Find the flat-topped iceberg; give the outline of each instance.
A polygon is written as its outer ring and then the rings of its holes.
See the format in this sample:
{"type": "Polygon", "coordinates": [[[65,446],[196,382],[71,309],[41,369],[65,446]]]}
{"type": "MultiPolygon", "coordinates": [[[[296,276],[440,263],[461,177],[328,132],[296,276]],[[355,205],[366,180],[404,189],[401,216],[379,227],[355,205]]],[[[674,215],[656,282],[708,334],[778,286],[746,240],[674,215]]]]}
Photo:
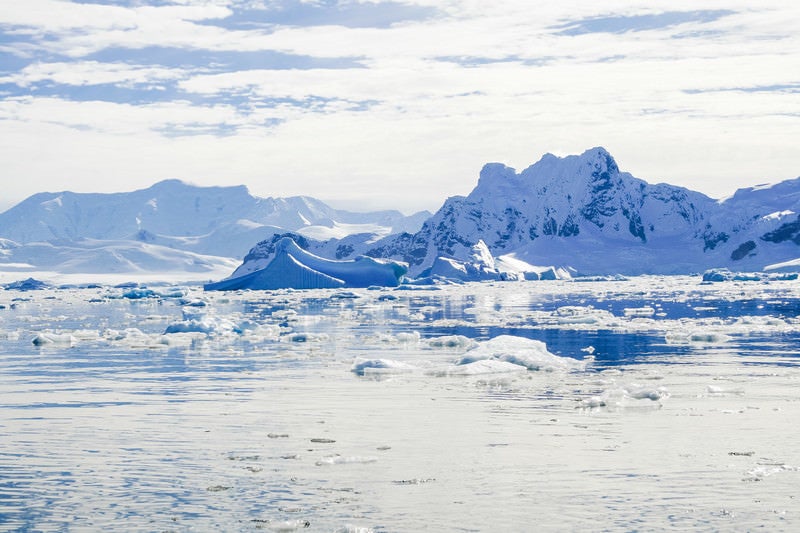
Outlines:
{"type": "Polygon", "coordinates": [[[293,239],[286,237],[276,243],[275,254],[270,263],[263,268],[245,275],[205,285],[205,290],[236,290],[245,289],[268,290],[288,288],[302,289],[383,286],[398,286],[407,269],[407,264],[398,261],[382,260],[364,256],[357,257],[353,260],[332,260],[320,257],[300,248],[293,239]]]}

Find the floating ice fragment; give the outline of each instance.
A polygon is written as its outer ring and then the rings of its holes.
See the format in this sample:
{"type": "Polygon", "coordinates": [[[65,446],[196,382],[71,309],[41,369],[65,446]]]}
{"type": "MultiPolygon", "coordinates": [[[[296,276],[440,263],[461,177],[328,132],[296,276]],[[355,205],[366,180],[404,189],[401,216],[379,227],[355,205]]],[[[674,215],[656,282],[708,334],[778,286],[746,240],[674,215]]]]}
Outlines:
{"type": "Polygon", "coordinates": [[[655,308],[648,306],[633,308],[624,308],[623,311],[624,315],[628,317],[652,317],[655,313],[655,308]]]}
{"type": "Polygon", "coordinates": [[[426,341],[428,345],[433,348],[471,348],[477,346],[477,344],[474,340],[462,335],[449,335],[447,336],[443,336],[431,338],[426,341]]]}
{"type": "Polygon", "coordinates": [[[223,318],[208,316],[190,319],[168,325],[164,333],[165,335],[176,333],[201,333],[210,336],[229,334],[242,334],[241,330],[236,324],[229,320],[223,318]]]}
{"type": "Polygon", "coordinates": [[[398,342],[403,343],[415,343],[420,341],[420,335],[418,331],[414,331],[412,332],[401,332],[396,334],[396,338],[398,342]]]}
{"type": "Polygon", "coordinates": [[[780,463],[766,463],[764,464],[760,464],[754,468],[746,472],[743,481],[760,481],[767,477],[778,473],[787,472],[796,472],[800,471],[800,468],[780,463]]]}
{"type": "Polygon", "coordinates": [[[665,339],[668,344],[700,344],[704,343],[711,344],[719,344],[727,342],[731,339],[728,335],[711,330],[699,330],[690,332],[682,331],[670,331],[665,334],[665,339]]]}
{"type": "Polygon", "coordinates": [[[436,481],[435,478],[427,478],[423,479],[419,478],[412,478],[414,479],[401,480],[397,480],[393,481],[394,484],[401,485],[416,485],[434,482],[436,481]]]}
{"type": "Polygon", "coordinates": [[[335,529],[335,533],[374,533],[374,529],[369,527],[363,527],[350,525],[346,525],[336,530],[335,529]]]}
{"type": "Polygon", "coordinates": [[[355,358],[351,371],[359,375],[403,373],[415,371],[416,367],[403,362],[389,359],[371,359],[355,358]]]}
{"type": "Polygon", "coordinates": [[[481,360],[492,359],[506,362],[525,367],[529,370],[559,371],[581,370],[585,369],[585,363],[575,359],[554,355],[547,350],[546,344],[540,341],[526,338],[507,335],[502,335],[481,343],[476,347],[468,351],[457,364],[464,365],[481,360]]]}
{"type": "Polygon", "coordinates": [[[306,520],[297,519],[299,520],[294,520],[279,522],[270,525],[270,530],[277,532],[289,532],[310,527],[310,522],[306,520]]]}
{"type": "Polygon", "coordinates": [[[712,385],[707,385],[707,392],[712,395],[733,395],[740,396],[745,394],[744,390],[740,388],[732,389],[726,389],[718,386],[712,385]]]}
{"type": "Polygon", "coordinates": [[[628,396],[634,399],[648,399],[653,401],[657,401],[670,395],[669,394],[665,387],[651,388],[635,384],[628,386],[625,390],[628,396]]]}
{"type": "Polygon", "coordinates": [[[637,384],[630,384],[630,385],[604,390],[601,394],[582,399],[579,403],[579,408],[593,408],[610,406],[611,407],[624,407],[631,400],[648,400],[656,402],[669,397],[669,393],[666,388],[662,387],[656,388],[648,387],[637,384]]]}
{"type": "Polygon", "coordinates": [[[615,318],[613,314],[604,310],[595,309],[591,307],[573,306],[560,306],[555,313],[555,322],[561,324],[586,324],[607,323],[615,318]]]}
{"type": "Polygon", "coordinates": [[[323,342],[329,340],[329,335],[324,333],[317,333],[299,332],[297,333],[292,333],[282,336],[281,340],[285,342],[300,343],[323,342]]]}
{"type": "Polygon", "coordinates": [[[121,297],[127,299],[137,299],[154,298],[158,296],[154,290],[143,288],[134,288],[129,290],[122,293],[121,297]]]}
{"type": "Polygon", "coordinates": [[[77,341],[76,337],[68,333],[59,334],[55,333],[38,333],[31,342],[37,346],[52,345],[69,346],[73,346],[77,341]]]}
{"type": "Polygon", "coordinates": [[[482,359],[470,363],[453,365],[449,367],[444,371],[438,374],[457,376],[472,376],[488,374],[495,374],[521,372],[525,372],[529,369],[522,365],[494,359],[482,359]]]}
{"type": "Polygon", "coordinates": [[[377,462],[377,458],[370,456],[342,456],[338,454],[335,454],[324,457],[315,463],[318,466],[348,464],[365,464],[377,462]]]}

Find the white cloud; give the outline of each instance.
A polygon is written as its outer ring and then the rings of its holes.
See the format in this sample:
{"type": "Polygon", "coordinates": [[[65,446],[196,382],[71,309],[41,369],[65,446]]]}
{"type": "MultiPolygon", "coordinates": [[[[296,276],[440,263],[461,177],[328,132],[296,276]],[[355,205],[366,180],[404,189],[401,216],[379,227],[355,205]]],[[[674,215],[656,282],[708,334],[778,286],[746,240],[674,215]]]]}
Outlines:
{"type": "Polygon", "coordinates": [[[186,73],[180,69],[135,65],[123,63],[105,63],[94,61],[78,61],[79,62],[33,63],[27,66],[20,71],[11,75],[0,77],[0,83],[11,83],[24,87],[29,87],[39,82],[46,81],[64,85],[77,86],[112,84],[124,87],[142,84],[151,85],[162,82],[175,80],[185,77],[186,73]]]}
{"type": "Polygon", "coordinates": [[[557,26],[598,17],[626,17],[665,12],[721,9],[717,1],[635,2],[616,0],[601,3],[504,1],[490,6],[479,0],[427,2],[448,15],[376,29],[339,26],[276,27],[265,30],[230,30],[213,22],[235,12],[243,3],[174,1],[170,7],[117,7],[33,0],[24,7],[0,12],[0,23],[32,36],[27,45],[77,58],[95,52],[156,47],[215,52],[270,51],[321,58],[360,57],[365,68],[271,70],[234,64],[213,72],[200,68],[172,68],[138,57],[126,60],[48,59],[5,74],[0,82],[31,90],[0,98],[0,160],[28,194],[45,188],[49,177],[68,175],[87,191],[113,185],[104,175],[143,187],[162,177],[174,176],[210,184],[247,184],[258,194],[306,194],[341,199],[364,196],[362,205],[436,208],[447,195],[468,193],[484,161],[499,160],[522,169],[545,152],[572,153],[603,144],[617,157],[620,166],[647,180],[673,182],[721,196],[740,186],[798,175],[796,139],[800,137],[800,78],[799,11],[788,2],[731,0],[724,7],[735,14],[636,31],[602,31],[558,36],[557,26]],[[175,100],[144,103],[68,100],[69,89],[49,96],[35,96],[42,87],[67,88],[105,85],[132,88],[165,86],[175,100]]]}

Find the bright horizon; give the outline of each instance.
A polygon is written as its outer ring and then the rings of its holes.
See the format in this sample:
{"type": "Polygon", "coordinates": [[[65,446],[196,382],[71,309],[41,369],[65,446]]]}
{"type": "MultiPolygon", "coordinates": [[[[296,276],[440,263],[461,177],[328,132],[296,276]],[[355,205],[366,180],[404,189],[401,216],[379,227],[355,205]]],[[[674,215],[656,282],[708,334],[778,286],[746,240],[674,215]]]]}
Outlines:
{"type": "Polygon", "coordinates": [[[741,188],[800,176],[800,133],[800,8],[788,1],[728,2],[723,10],[716,1],[561,3],[502,2],[490,6],[476,1],[384,1],[134,0],[115,2],[29,0],[0,11],[0,153],[4,186],[1,211],[40,191],[120,192],[144,188],[170,177],[203,186],[246,185],[254,196],[313,196],[335,207],[357,210],[398,209],[406,213],[437,209],[447,197],[471,191],[485,162],[501,162],[522,171],[548,152],[563,156],[604,145],[623,170],[651,183],[667,182],[721,198],[741,188]]]}

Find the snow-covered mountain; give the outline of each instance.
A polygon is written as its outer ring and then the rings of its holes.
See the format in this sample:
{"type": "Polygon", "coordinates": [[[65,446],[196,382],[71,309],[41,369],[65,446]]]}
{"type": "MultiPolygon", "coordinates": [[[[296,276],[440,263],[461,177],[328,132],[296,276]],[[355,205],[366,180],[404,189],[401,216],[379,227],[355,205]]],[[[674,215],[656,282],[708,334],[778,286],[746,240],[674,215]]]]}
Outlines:
{"type": "Polygon", "coordinates": [[[242,257],[255,242],[277,231],[296,231],[317,238],[339,238],[354,233],[372,233],[382,236],[395,232],[416,231],[429,213],[423,212],[407,217],[397,211],[357,213],[334,209],[312,197],[262,198],[252,196],[244,186],[228,187],[199,187],[176,180],[165,180],[145,189],[125,193],[95,194],[64,192],[35,194],[0,215],[0,236],[22,244],[33,242],[75,241],[86,238],[104,240],[135,240],[205,254],[229,257],[242,257]]]}
{"type": "Polygon", "coordinates": [[[687,273],[716,266],[759,271],[772,264],[800,257],[800,178],[772,186],[743,189],[725,201],[717,201],[701,193],[665,184],[652,185],[621,171],[612,156],[599,146],[576,156],[560,158],[550,154],[520,173],[502,164],[490,163],[483,167],[476,188],[466,197],[452,197],[417,233],[385,237],[365,253],[372,256],[401,258],[411,264],[411,275],[426,271],[440,255],[470,262],[473,247],[482,239],[494,256],[523,261],[528,264],[565,266],[581,274],[687,273]]]}
{"type": "Polygon", "coordinates": [[[242,258],[254,243],[277,233],[292,231],[320,240],[338,239],[359,233],[358,241],[369,242],[396,232],[416,231],[430,214],[424,211],[408,217],[397,211],[357,213],[335,209],[312,197],[262,198],[252,196],[245,187],[198,187],[176,180],[165,180],[145,189],[130,192],[109,194],[64,192],[35,194],[0,215],[0,238],[5,239],[0,256],[0,264],[68,273],[129,272],[178,269],[189,272],[231,265],[230,258],[242,258]]]}
{"type": "MultiPolygon", "coordinates": [[[[320,255],[342,259],[357,254],[406,261],[410,266],[409,275],[418,276],[441,271],[464,272],[467,278],[497,279],[502,270],[541,274],[543,265],[555,267],[557,271],[588,275],[693,273],[716,267],[755,271],[774,268],[798,269],[794,261],[800,257],[800,178],[773,185],[742,189],[722,202],[698,192],[666,184],[650,184],[618,169],[617,163],[605,149],[597,147],[578,155],[560,158],[548,153],[522,173],[496,162],[485,165],[474,190],[467,197],[452,197],[416,232],[389,236],[372,244],[341,241],[305,242],[307,248],[320,255]],[[485,260],[475,263],[475,251],[485,245],[496,260],[496,266],[485,260]]],[[[252,249],[236,276],[264,266],[272,255],[275,241],[265,241],[252,249]]]]}

